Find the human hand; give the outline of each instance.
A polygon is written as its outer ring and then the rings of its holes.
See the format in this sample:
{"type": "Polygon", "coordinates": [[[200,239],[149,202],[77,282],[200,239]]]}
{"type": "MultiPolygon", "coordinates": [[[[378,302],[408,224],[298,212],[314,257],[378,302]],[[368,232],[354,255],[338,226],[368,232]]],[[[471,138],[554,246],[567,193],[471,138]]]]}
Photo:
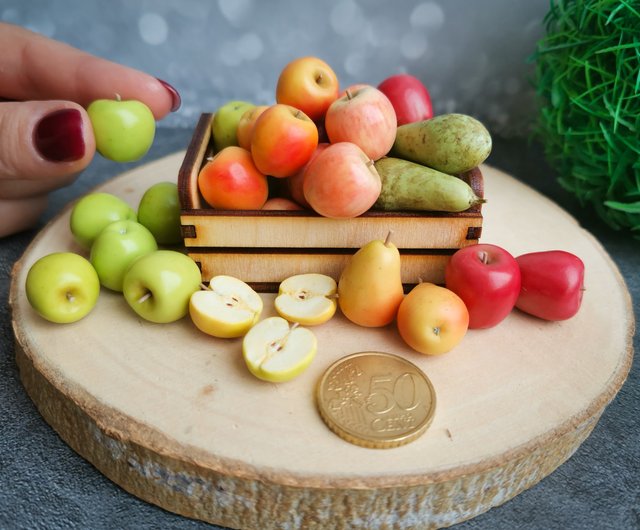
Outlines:
{"type": "Polygon", "coordinates": [[[165,82],[145,73],[102,59],[16,26],[0,23],[0,103],[0,238],[34,225],[46,207],[48,192],[70,184],[91,161],[95,153],[95,141],[91,124],[85,109],[92,101],[102,98],[113,98],[117,93],[124,99],[135,99],[143,102],[150,108],[157,121],[180,106],[180,97],[176,90],[165,82]]]}

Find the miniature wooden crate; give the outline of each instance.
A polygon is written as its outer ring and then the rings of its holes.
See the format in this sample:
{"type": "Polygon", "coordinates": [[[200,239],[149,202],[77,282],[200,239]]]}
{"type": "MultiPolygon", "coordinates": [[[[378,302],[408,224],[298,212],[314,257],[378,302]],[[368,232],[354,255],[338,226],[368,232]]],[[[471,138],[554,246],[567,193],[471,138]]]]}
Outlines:
{"type": "MultiPolygon", "coordinates": [[[[421,280],[442,284],[444,280],[444,269],[451,255],[458,249],[478,242],[482,228],[481,204],[461,213],[370,211],[357,218],[340,220],[323,217],[310,211],[240,210],[218,210],[208,207],[198,189],[197,180],[200,169],[214,152],[211,139],[211,122],[214,114],[206,113],[201,115],[179,171],[178,184],[181,208],[181,229],[186,251],[200,266],[204,283],[214,276],[224,274],[238,277],[261,292],[276,292],[280,282],[291,275],[312,272],[325,274],[337,279],[351,255],[371,240],[384,238],[392,230],[392,241],[399,249],[401,256],[402,280],[407,288],[421,280]]],[[[483,197],[483,179],[480,169],[476,168],[460,176],[470,184],[479,197],[483,197]]]]}

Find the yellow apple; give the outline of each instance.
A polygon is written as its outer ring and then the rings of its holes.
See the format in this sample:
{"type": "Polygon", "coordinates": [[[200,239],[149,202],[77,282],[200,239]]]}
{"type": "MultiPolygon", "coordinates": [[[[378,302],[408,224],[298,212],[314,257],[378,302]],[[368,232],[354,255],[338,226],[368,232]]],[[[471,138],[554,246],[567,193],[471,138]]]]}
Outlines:
{"type": "Polygon", "coordinates": [[[303,372],[310,364],[315,356],[317,349],[317,340],[313,332],[300,326],[296,323],[290,326],[288,321],[280,317],[269,317],[254,325],[243,338],[242,350],[245,362],[250,372],[259,379],[272,382],[283,382],[291,380],[303,372]]]}
{"type": "Polygon", "coordinates": [[[434,284],[425,282],[417,285],[406,295],[400,304],[396,318],[399,332],[404,341],[413,349],[423,354],[434,355],[442,354],[451,350],[462,340],[468,328],[469,318],[469,313],[462,299],[451,290],[434,284]]]}
{"type": "Polygon", "coordinates": [[[292,276],[284,280],[279,287],[279,292],[274,302],[275,308],[279,315],[287,320],[309,326],[321,324],[329,320],[335,313],[337,305],[336,298],[337,285],[334,279],[326,275],[314,273],[310,273],[292,276]]]}
{"type": "Polygon", "coordinates": [[[232,276],[220,275],[212,278],[209,284],[209,288],[198,291],[191,296],[189,304],[189,312],[192,320],[196,327],[205,333],[220,338],[235,338],[243,336],[259,320],[263,307],[262,298],[248,284],[232,276]]]}

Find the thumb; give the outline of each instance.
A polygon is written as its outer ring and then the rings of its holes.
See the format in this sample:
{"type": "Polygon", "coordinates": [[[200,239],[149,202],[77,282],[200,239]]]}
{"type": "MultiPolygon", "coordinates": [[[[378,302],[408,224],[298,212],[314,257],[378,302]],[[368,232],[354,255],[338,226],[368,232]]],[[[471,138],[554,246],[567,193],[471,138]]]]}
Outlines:
{"type": "Polygon", "coordinates": [[[95,142],[90,120],[85,110],[75,103],[64,101],[29,101],[25,102],[0,102],[0,200],[23,198],[42,194],[70,183],[91,161],[95,153],[95,142]]]}

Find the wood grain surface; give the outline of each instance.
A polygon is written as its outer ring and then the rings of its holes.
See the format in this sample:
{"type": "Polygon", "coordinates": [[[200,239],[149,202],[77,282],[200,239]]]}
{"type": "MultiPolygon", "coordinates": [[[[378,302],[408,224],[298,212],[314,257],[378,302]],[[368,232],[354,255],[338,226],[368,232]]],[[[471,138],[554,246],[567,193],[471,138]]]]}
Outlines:
{"type": "MultiPolygon", "coordinates": [[[[218,340],[200,333],[187,318],[169,325],[152,324],[137,318],[120,295],[103,289],[95,310],[80,323],[56,326],[38,317],[27,304],[23,285],[29,266],[40,256],[59,250],[82,251],[74,244],[68,228],[70,205],[36,237],[14,269],[10,297],[16,341],[16,356],[23,384],[44,418],[72,448],[95,465],[100,471],[134,495],[174,512],[234,528],[261,529],[306,528],[432,528],[449,526],[497,506],[544,478],[572,455],[590,433],[604,409],[622,386],[631,365],[634,322],[629,295],[617,268],[598,242],[554,203],[500,171],[484,165],[485,198],[482,242],[501,244],[515,255],[536,250],[563,249],[579,255],[586,264],[586,291],[579,315],[566,322],[547,323],[516,311],[494,329],[469,331],[460,346],[438,358],[422,356],[404,346],[393,326],[381,329],[358,328],[340,315],[315,329],[319,345],[318,354],[308,371],[289,383],[273,384],[253,379],[242,363],[239,340],[218,340]],[[317,412],[313,398],[315,384],[329,364],[348,354],[363,350],[386,351],[407,357],[429,376],[437,393],[438,407],[432,424],[425,434],[407,446],[391,449],[366,449],[347,443],[327,429],[317,412]]],[[[122,175],[99,188],[119,195],[135,207],[146,187],[157,181],[175,178],[184,153],[177,153],[122,175]]],[[[265,294],[265,317],[274,314],[271,294],[265,294]]]]}

